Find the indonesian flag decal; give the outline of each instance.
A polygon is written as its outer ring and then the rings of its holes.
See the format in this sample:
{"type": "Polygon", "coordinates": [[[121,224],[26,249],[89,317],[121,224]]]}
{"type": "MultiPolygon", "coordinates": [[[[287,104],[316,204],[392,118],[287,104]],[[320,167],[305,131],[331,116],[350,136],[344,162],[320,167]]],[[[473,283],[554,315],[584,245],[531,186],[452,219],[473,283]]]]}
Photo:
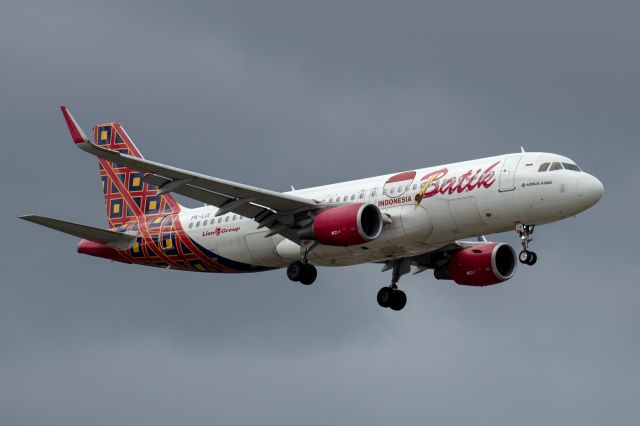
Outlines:
{"type": "Polygon", "coordinates": [[[388,179],[385,183],[383,187],[383,194],[388,197],[395,198],[401,196],[407,192],[410,188],[416,175],[416,171],[407,171],[395,175],[388,179]]]}

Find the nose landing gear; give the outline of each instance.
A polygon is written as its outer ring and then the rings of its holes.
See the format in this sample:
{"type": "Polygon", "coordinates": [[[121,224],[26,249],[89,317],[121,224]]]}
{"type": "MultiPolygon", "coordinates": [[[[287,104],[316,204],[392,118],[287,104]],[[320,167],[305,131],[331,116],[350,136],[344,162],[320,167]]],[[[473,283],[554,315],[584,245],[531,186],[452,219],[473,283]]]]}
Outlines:
{"type": "Polygon", "coordinates": [[[518,224],[516,227],[516,231],[520,238],[523,249],[519,254],[519,261],[524,264],[532,266],[537,262],[537,254],[534,252],[529,250],[529,243],[533,240],[531,236],[534,231],[535,225],[518,224]]]}

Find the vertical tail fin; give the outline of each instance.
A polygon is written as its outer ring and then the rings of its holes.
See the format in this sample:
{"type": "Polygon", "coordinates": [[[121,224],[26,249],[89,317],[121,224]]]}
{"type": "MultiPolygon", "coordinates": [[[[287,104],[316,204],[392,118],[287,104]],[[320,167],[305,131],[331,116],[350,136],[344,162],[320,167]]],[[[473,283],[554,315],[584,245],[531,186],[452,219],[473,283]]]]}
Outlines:
{"type": "MultiPolygon", "coordinates": [[[[180,206],[171,195],[166,194],[160,195],[156,187],[143,181],[143,173],[104,160],[99,158],[99,170],[107,211],[108,220],[110,228],[116,228],[141,219],[145,217],[176,213],[180,211],[180,206]]],[[[137,157],[142,157],[139,151],[120,124],[116,121],[94,126],[94,139],[99,146],[137,157]]]]}
{"type": "MultiPolygon", "coordinates": [[[[130,223],[169,214],[178,213],[182,207],[168,194],[160,194],[156,186],[143,182],[144,173],[99,158],[99,172],[106,204],[108,221],[110,228],[117,228],[130,223]]],[[[71,114],[66,106],[60,107],[74,143],[80,148],[93,154],[97,144],[100,148],[119,152],[134,157],[142,158],[140,152],[118,122],[111,122],[94,126],[93,131],[96,145],[92,144],[71,114]]]]}
{"type": "MultiPolygon", "coordinates": [[[[157,187],[142,181],[144,174],[129,168],[99,158],[99,170],[107,211],[107,215],[110,228],[117,228],[129,223],[152,217],[180,212],[181,207],[169,194],[159,194],[157,187]]],[[[101,148],[112,150],[135,157],[142,157],[139,151],[122,127],[117,121],[94,126],[94,139],[101,148]]],[[[71,114],[65,106],[60,107],[74,143],[82,149],[91,152],[91,145],[87,137],[71,114]]]]}

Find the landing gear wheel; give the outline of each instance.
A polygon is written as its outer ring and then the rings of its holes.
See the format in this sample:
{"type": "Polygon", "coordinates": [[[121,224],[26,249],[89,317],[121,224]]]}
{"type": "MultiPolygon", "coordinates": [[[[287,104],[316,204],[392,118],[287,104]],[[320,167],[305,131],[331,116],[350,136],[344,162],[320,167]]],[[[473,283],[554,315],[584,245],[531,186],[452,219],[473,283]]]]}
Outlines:
{"type": "Polygon", "coordinates": [[[313,283],[316,279],[317,277],[317,270],[314,265],[308,264],[303,264],[304,266],[303,273],[300,279],[300,283],[304,285],[309,285],[313,283]]]}
{"type": "Polygon", "coordinates": [[[385,270],[392,268],[393,270],[391,282],[390,286],[381,288],[377,295],[377,301],[380,306],[384,308],[389,308],[395,311],[401,310],[405,307],[407,300],[407,296],[403,291],[399,290],[397,284],[401,276],[410,272],[411,270],[411,266],[410,259],[406,258],[401,258],[385,262],[385,270]]]}
{"type": "Polygon", "coordinates": [[[394,311],[398,311],[402,310],[405,306],[407,301],[407,297],[405,293],[401,290],[394,290],[392,294],[391,303],[389,307],[394,311]]]}
{"type": "Polygon", "coordinates": [[[537,261],[537,254],[534,252],[530,252],[530,258],[528,263],[527,264],[531,266],[533,266],[537,261]]]}
{"type": "Polygon", "coordinates": [[[537,255],[535,252],[529,251],[529,243],[533,240],[531,236],[534,231],[535,225],[519,224],[516,227],[516,231],[521,240],[523,248],[519,255],[519,261],[524,264],[530,265],[534,265],[537,261],[537,255]]]}
{"type": "Polygon", "coordinates": [[[287,275],[290,280],[296,282],[300,282],[301,284],[308,285],[312,284],[316,280],[317,276],[317,269],[313,265],[299,261],[294,261],[288,266],[287,271],[287,275]]]}
{"type": "Polygon", "coordinates": [[[294,261],[288,266],[287,271],[287,277],[292,281],[297,282],[301,281],[304,274],[305,269],[305,264],[300,261],[294,261]]]}
{"type": "Polygon", "coordinates": [[[519,255],[519,261],[524,264],[530,265],[530,266],[534,265],[537,261],[537,253],[526,250],[522,250],[519,255]]]}
{"type": "Polygon", "coordinates": [[[395,311],[401,310],[405,307],[407,300],[407,296],[403,291],[389,287],[384,287],[379,290],[377,297],[377,301],[380,306],[384,308],[389,308],[395,311]]]}
{"type": "Polygon", "coordinates": [[[377,295],[377,301],[380,307],[386,308],[390,307],[392,302],[394,290],[390,287],[384,287],[379,290],[379,291],[377,295]]]}

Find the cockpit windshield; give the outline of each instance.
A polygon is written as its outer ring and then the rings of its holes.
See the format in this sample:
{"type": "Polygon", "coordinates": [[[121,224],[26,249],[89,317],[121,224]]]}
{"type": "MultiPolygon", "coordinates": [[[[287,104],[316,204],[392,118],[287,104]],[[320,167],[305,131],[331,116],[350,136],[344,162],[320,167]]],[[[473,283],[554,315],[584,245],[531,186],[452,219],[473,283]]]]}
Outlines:
{"type": "Polygon", "coordinates": [[[550,162],[552,163],[547,162],[540,165],[538,172],[554,171],[559,170],[565,169],[567,170],[580,172],[582,170],[575,164],[563,162],[550,162]]]}
{"type": "Polygon", "coordinates": [[[559,162],[554,162],[550,164],[549,171],[561,170],[563,168],[561,163],[559,162]]]}
{"type": "Polygon", "coordinates": [[[566,163],[562,163],[565,169],[568,170],[580,172],[581,170],[576,164],[566,163]]]}

